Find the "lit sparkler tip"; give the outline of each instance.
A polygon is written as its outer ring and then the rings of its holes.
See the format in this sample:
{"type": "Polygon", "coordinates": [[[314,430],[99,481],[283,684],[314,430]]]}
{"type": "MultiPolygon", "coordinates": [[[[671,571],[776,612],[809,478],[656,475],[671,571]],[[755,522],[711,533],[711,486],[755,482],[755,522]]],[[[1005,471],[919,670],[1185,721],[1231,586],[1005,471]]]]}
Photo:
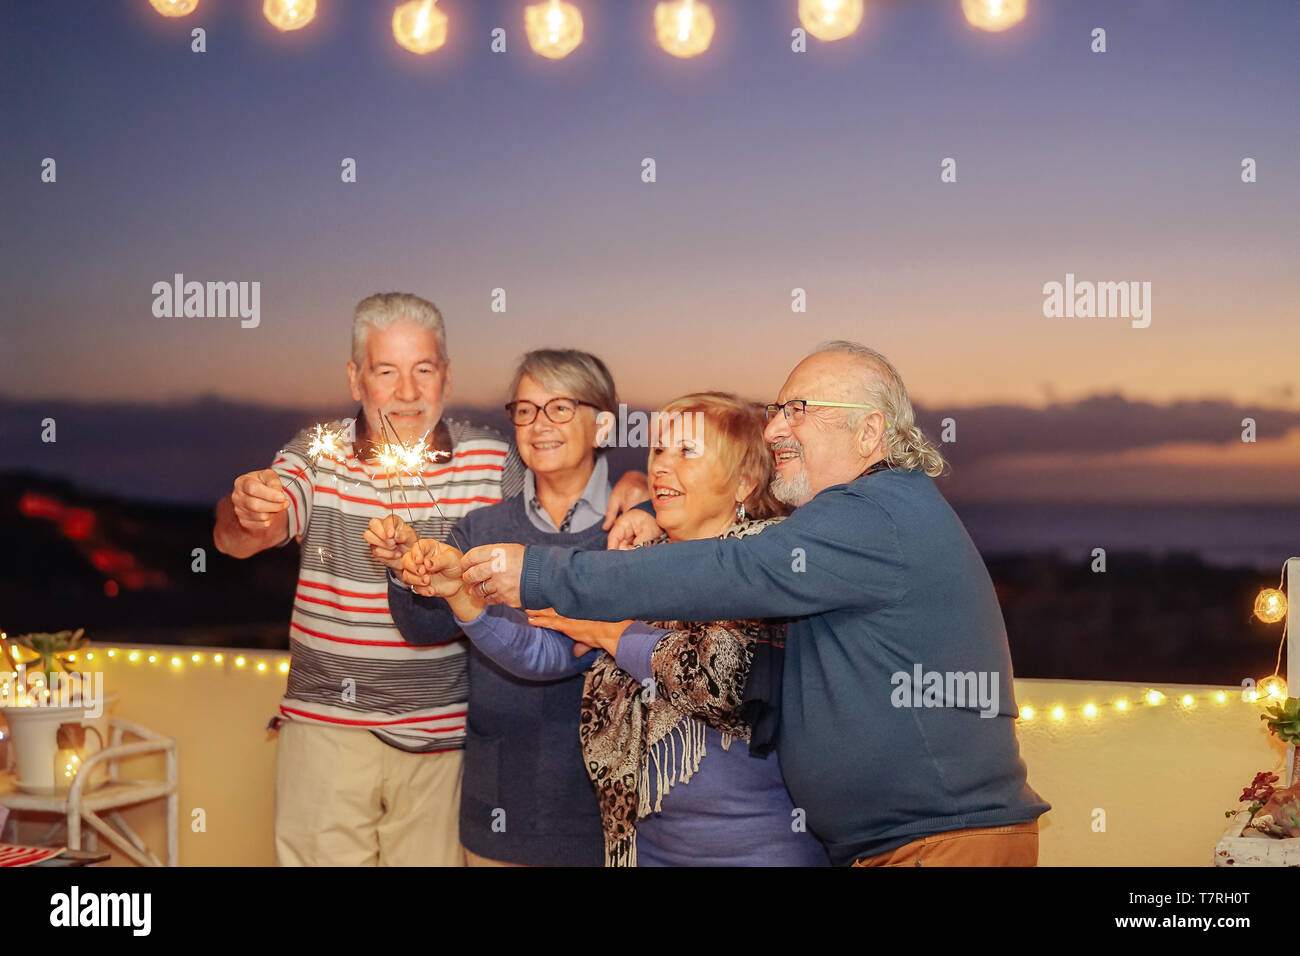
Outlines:
{"type": "Polygon", "coordinates": [[[341,429],[332,425],[317,424],[314,428],[308,450],[308,455],[315,461],[322,457],[333,458],[341,458],[343,454],[343,437],[341,429]]]}

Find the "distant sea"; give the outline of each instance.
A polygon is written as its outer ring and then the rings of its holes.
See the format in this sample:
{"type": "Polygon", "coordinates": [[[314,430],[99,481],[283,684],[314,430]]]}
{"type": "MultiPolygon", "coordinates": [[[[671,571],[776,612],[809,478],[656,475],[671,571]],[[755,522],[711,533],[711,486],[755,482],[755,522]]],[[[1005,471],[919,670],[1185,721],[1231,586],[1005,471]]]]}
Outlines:
{"type": "Polygon", "coordinates": [[[1243,567],[1280,572],[1287,558],[1300,555],[1300,504],[1262,505],[991,503],[953,503],[980,552],[986,556],[1051,552],[1070,560],[1087,560],[1094,548],[1105,548],[1108,555],[1119,552],[1140,552],[1157,558],[1177,553],[1197,555],[1204,563],[1219,567],[1243,567]]]}

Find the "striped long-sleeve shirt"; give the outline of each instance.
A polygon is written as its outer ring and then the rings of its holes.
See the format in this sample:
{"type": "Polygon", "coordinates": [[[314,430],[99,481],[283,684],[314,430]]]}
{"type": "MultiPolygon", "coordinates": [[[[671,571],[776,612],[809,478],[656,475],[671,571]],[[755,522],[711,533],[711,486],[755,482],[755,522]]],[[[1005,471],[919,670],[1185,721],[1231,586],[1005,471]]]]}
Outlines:
{"type": "Polygon", "coordinates": [[[438,503],[414,477],[386,474],[378,462],[360,459],[346,440],[342,460],[309,456],[310,433],[304,429],[279,453],[273,465],[290,499],[288,538],[301,541],[301,562],[290,627],[291,660],[286,692],[280,706],[281,718],[331,726],[367,729],[392,746],[411,752],[435,752],[463,747],[468,693],[466,646],[462,636],[437,644],[414,644],[403,639],[388,611],[386,569],[373,556],[362,536],[371,519],[395,513],[412,525],[420,536],[449,540],[450,529],[464,514],[522,492],[523,467],[515,446],[490,429],[444,419],[435,430],[432,447],[452,450],[450,462],[426,462],[420,476],[438,503]]]}

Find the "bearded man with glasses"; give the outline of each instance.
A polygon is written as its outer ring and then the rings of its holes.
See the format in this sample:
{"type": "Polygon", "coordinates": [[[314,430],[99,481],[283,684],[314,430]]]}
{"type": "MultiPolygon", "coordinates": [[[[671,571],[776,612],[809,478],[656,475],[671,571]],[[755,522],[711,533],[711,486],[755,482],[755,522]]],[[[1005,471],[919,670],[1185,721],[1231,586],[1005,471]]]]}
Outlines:
{"type": "Polygon", "coordinates": [[[765,437],[774,456],[773,494],[796,509],[788,519],[746,539],[681,542],[629,551],[577,552],[570,548],[484,545],[463,558],[463,580],[492,601],[592,620],[790,618],[782,680],[746,688],[746,700],[779,697],[778,756],[793,801],[836,865],[903,865],[1028,866],[1037,862],[1039,816],[1051,808],[1029,786],[1016,741],[1012,667],[1003,619],[988,571],[963,526],[932,480],[945,471],[945,461],[918,427],[901,377],[884,356],[855,342],[827,342],[797,365],[769,409],[765,437]]]}

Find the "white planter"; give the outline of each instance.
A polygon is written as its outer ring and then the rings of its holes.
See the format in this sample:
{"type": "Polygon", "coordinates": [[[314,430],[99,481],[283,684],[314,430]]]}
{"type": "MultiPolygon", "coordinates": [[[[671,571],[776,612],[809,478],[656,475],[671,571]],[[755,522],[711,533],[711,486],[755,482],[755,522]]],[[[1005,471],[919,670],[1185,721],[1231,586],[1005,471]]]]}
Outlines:
{"type": "MultiPolygon", "coordinates": [[[[97,731],[99,736],[87,731],[83,759],[88,758],[100,749],[109,745],[109,710],[117,696],[112,694],[104,696],[101,716],[86,719],[84,707],[60,707],[40,706],[3,708],[9,731],[9,745],[14,758],[16,774],[15,786],[30,793],[49,794],[54,792],[53,760],[57,749],[56,732],[61,723],[77,723],[97,731]]],[[[85,788],[89,789],[101,785],[107,778],[107,763],[94,768],[85,788]]]]}
{"type": "Polygon", "coordinates": [[[1243,810],[1234,817],[1227,831],[1215,846],[1214,866],[1300,866],[1300,838],[1275,838],[1253,831],[1243,831],[1251,816],[1248,811],[1243,810]]]}

